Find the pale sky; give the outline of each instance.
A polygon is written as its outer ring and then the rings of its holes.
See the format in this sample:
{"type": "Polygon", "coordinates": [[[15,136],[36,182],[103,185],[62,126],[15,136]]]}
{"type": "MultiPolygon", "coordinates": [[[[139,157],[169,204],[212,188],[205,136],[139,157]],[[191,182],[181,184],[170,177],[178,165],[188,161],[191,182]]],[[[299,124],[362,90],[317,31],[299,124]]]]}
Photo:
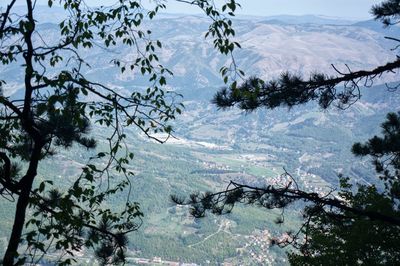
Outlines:
{"type": "MultiPolygon", "coordinates": [[[[378,3],[382,2],[382,0],[236,0],[242,5],[242,9],[237,13],[243,15],[269,16],[276,15],[300,15],[311,14],[345,18],[366,19],[371,17],[369,11],[372,5],[378,3]]],[[[168,8],[166,12],[173,13],[182,13],[195,14],[200,13],[198,8],[192,7],[186,4],[180,3],[173,0],[168,0],[167,3],[168,8]]],[[[90,5],[107,5],[115,2],[115,0],[85,0],[90,5]]],[[[48,0],[36,0],[40,4],[46,4],[48,0]]],[[[154,0],[142,0],[142,3],[150,2],[154,2],[154,0]]],[[[0,0],[4,6],[9,1],[0,0]]],[[[17,2],[21,3],[25,2],[22,0],[17,0],[17,2]]],[[[222,2],[224,0],[215,0],[218,2],[222,2]]]]}
{"type": "MultiPolygon", "coordinates": [[[[371,16],[369,12],[372,5],[382,2],[382,0],[237,0],[243,6],[239,14],[248,15],[266,16],[277,15],[304,15],[309,14],[348,18],[370,18],[371,16]]],[[[187,12],[198,12],[196,9],[188,8],[187,5],[180,4],[176,2],[169,2],[172,12],[186,13],[187,12]]]]}

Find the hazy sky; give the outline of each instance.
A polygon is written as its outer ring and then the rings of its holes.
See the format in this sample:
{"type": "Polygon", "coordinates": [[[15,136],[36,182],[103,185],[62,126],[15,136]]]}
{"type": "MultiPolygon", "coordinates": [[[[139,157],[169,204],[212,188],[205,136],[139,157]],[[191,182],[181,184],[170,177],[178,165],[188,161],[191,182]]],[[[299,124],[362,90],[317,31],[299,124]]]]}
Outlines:
{"type": "MultiPolygon", "coordinates": [[[[236,0],[243,5],[238,14],[249,15],[265,16],[286,14],[291,15],[299,15],[310,14],[350,18],[367,18],[371,17],[369,11],[372,5],[378,3],[382,2],[382,0],[236,0]]],[[[199,13],[199,10],[186,4],[179,3],[173,0],[168,0],[168,12],[175,13],[199,13]]],[[[91,5],[105,5],[116,2],[114,0],[86,0],[87,3],[91,5]]],[[[46,4],[48,0],[37,0],[39,4],[46,4]]],[[[153,0],[142,0],[142,3],[150,2],[153,0]]],[[[9,1],[0,0],[4,4],[9,1]]],[[[18,0],[17,2],[23,3],[23,0],[18,0]]],[[[215,0],[220,2],[224,0],[215,0]]]]}
{"type": "MultiPolygon", "coordinates": [[[[243,6],[239,14],[264,16],[288,14],[291,15],[298,15],[311,14],[339,17],[352,18],[369,18],[370,16],[369,11],[372,5],[378,3],[382,2],[382,0],[237,0],[243,6]]],[[[175,2],[170,2],[171,10],[176,10],[176,12],[197,12],[197,10],[193,11],[193,9],[188,9],[187,5],[179,4],[175,2]]]]}

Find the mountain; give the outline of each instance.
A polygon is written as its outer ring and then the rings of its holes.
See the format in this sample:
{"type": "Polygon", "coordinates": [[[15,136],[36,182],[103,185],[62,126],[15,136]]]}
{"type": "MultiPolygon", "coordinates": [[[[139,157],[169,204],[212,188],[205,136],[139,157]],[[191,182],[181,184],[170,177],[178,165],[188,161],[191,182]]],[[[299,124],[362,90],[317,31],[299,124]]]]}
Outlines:
{"type": "MultiPolygon", "coordinates": [[[[259,75],[263,78],[268,79],[276,77],[283,71],[289,71],[302,74],[306,76],[316,71],[332,74],[337,74],[331,64],[335,65],[342,72],[348,71],[346,65],[353,71],[366,68],[371,68],[395,58],[396,53],[390,50],[395,44],[383,37],[392,35],[390,30],[381,28],[377,22],[362,22],[350,25],[304,24],[290,24],[267,20],[252,19],[240,20],[234,20],[234,25],[237,35],[235,39],[241,43],[243,49],[237,50],[234,55],[239,68],[243,69],[250,75],[259,75]]],[[[225,64],[229,63],[229,58],[219,55],[214,49],[210,39],[204,39],[204,35],[207,30],[208,22],[206,18],[199,16],[179,16],[175,17],[163,18],[150,22],[148,27],[152,29],[154,38],[160,39],[163,43],[163,49],[159,57],[162,63],[171,69],[174,73],[174,78],[170,80],[170,85],[175,88],[188,88],[188,98],[193,89],[217,87],[222,85],[218,69],[225,64]]],[[[92,68],[86,71],[92,76],[101,77],[117,85],[142,87],[147,85],[147,78],[141,78],[133,73],[126,72],[122,75],[110,64],[110,60],[115,57],[121,57],[126,60],[136,57],[135,50],[125,47],[118,47],[112,51],[101,47],[93,47],[87,55],[86,59],[91,63],[92,68]]],[[[48,22],[39,26],[43,34],[47,37],[49,42],[58,40],[57,25],[48,22]]],[[[11,84],[15,84],[21,77],[13,66],[3,68],[2,73],[10,76],[11,84]]],[[[389,76],[384,81],[395,81],[397,77],[389,76]]],[[[299,16],[299,21],[304,20],[299,16]]]]}
{"type": "MultiPolygon", "coordinates": [[[[133,265],[138,258],[149,259],[156,257],[172,261],[220,264],[225,261],[243,265],[265,264],[286,265],[284,251],[269,247],[269,235],[277,235],[284,230],[297,228],[299,212],[295,209],[287,215],[287,229],[276,225],[272,221],[280,213],[240,206],[229,215],[221,217],[210,216],[203,219],[193,219],[186,208],[173,205],[167,200],[171,193],[186,195],[195,191],[224,189],[230,180],[257,185],[283,182],[278,178],[284,168],[294,174],[302,187],[321,192],[337,185],[337,173],[352,176],[356,182],[373,182],[375,177],[368,161],[352,157],[350,150],[352,143],[365,140],[379,132],[379,126],[387,112],[397,110],[400,105],[399,91],[388,92],[384,82],[400,81],[398,74],[389,74],[377,80],[371,88],[361,90],[362,98],[345,112],[334,108],[323,111],[313,103],[289,110],[282,108],[273,111],[259,110],[250,114],[234,109],[226,111],[219,110],[209,102],[214,94],[223,84],[219,72],[220,67],[230,63],[230,58],[222,56],[214,51],[212,41],[204,38],[208,21],[203,16],[164,15],[146,25],[163,44],[158,58],[175,73],[168,81],[170,88],[182,94],[186,109],[175,123],[175,136],[165,146],[153,143],[132,129],[126,129],[129,146],[135,154],[136,164],[131,166],[136,173],[131,194],[134,200],[140,202],[145,215],[143,226],[131,236],[130,257],[133,265]]],[[[316,71],[333,75],[337,74],[331,64],[341,71],[369,69],[396,58],[396,52],[389,49],[394,46],[385,36],[398,36],[397,28],[391,30],[381,28],[377,22],[370,21],[358,22],[329,19],[313,16],[279,16],[266,18],[250,18],[233,20],[237,39],[243,48],[234,53],[238,67],[246,71],[247,75],[257,75],[265,79],[273,79],[285,71],[300,73],[306,77],[316,71]]],[[[136,50],[120,46],[113,50],[97,46],[83,53],[92,67],[85,69],[86,75],[97,81],[120,87],[123,93],[145,89],[148,84],[147,78],[128,71],[122,74],[109,62],[114,56],[129,60],[136,57],[136,50]]],[[[54,178],[62,185],[69,185],[69,178],[78,175],[81,165],[93,154],[73,148],[66,151],[59,151],[57,156],[41,165],[39,174],[43,179],[54,178]]],[[[16,63],[0,68],[0,74],[8,81],[4,94],[16,98],[23,93],[23,78],[16,63]]],[[[59,37],[56,22],[62,14],[62,10],[57,10],[51,17],[42,13],[38,28],[49,43],[56,43],[59,37]]],[[[0,251],[3,242],[6,243],[11,224],[9,214],[13,209],[13,204],[0,201],[0,251]]],[[[108,131],[99,127],[92,131],[100,145],[106,145],[104,138],[108,131]]],[[[122,196],[111,203],[116,206],[123,203],[126,197],[122,196]]],[[[82,255],[82,260],[90,261],[90,255],[82,255]]]]}
{"type": "Polygon", "coordinates": [[[333,17],[318,15],[302,15],[298,16],[292,15],[279,15],[277,16],[269,16],[264,18],[265,21],[279,21],[282,23],[287,24],[298,25],[303,24],[326,25],[348,25],[355,22],[353,21],[355,20],[350,20],[346,19],[333,17]]]}

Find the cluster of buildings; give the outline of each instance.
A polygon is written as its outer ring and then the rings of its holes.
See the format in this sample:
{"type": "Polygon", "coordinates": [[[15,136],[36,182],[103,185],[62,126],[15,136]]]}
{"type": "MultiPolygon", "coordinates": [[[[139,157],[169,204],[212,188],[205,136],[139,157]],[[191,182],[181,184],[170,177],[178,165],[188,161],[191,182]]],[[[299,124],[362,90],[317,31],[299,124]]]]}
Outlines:
{"type": "Polygon", "coordinates": [[[297,170],[297,175],[298,179],[304,187],[306,191],[314,192],[322,196],[326,195],[329,191],[329,187],[326,186],[321,184],[322,179],[318,176],[314,174],[303,171],[299,168],[297,170]]]}
{"type": "Polygon", "coordinates": [[[259,265],[272,265],[274,260],[273,259],[269,252],[269,250],[271,243],[271,234],[268,230],[264,230],[259,233],[251,235],[244,237],[247,239],[247,243],[241,248],[237,249],[237,251],[240,255],[244,255],[250,258],[254,262],[259,265]]]}

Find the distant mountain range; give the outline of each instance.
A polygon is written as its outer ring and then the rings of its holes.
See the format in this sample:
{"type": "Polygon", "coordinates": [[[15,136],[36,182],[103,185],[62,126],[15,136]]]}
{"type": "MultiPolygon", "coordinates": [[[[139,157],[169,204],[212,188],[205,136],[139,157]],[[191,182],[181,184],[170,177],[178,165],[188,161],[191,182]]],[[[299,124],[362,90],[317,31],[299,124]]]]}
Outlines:
{"type": "MultiPolygon", "coordinates": [[[[316,71],[331,74],[336,74],[331,64],[335,65],[340,71],[347,71],[346,65],[353,70],[372,68],[395,58],[396,52],[389,50],[397,44],[383,37],[387,36],[398,36],[400,32],[399,26],[386,29],[379,23],[374,21],[367,21],[357,22],[310,15],[306,16],[277,16],[271,17],[238,19],[234,20],[236,35],[235,39],[241,43],[243,49],[238,49],[234,54],[239,67],[249,75],[258,75],[263,78],[270,79],[276,77],[284,71],[289,71],[302,74],[306,76],[316,71]]],[[[146,22],[146,26],[152,29],[154,38],[160,39],[163,43],[163,49],[160,55],[161,62],[173,70],[174,78],[168,83],[175,88],[191,88],[187,91],[189,96],[193,88],[217,87],[222,85],[219,73],[219,68],[228,62],[229,58],[219,55],[213,48],[211,40],[205,40],[204,35],[210,21],[201,16],[170,14],[161,14],[160,18],[150,22],[146,22]]],[[[127,59],[135,57],[135,51],[128,47],[121,47],[111,50],[95,47],[87,54],[87,59],[91,64],[90,75],[97,78],[105,78],[107,82],[123,85],[147,86],[147,80],[128,72],[122,75],[108,62],[114,57],[123,57],[127,59]]],[[[44,7],[37,7],[38,21],[43,23],[39,28],[50,43],[58,40],[57,25],[53,23],[62,17],[63,10],[59,8],[53,9],[50,15],[44,7]]],[[[13,81],[14,89],[17,81],[22,79],[17,75],[14,66],[2,68],[2,74],[7,73],[13,81]]],[[[392,81],[399,79],[392,75],[385,80],[392,81]]]]}

